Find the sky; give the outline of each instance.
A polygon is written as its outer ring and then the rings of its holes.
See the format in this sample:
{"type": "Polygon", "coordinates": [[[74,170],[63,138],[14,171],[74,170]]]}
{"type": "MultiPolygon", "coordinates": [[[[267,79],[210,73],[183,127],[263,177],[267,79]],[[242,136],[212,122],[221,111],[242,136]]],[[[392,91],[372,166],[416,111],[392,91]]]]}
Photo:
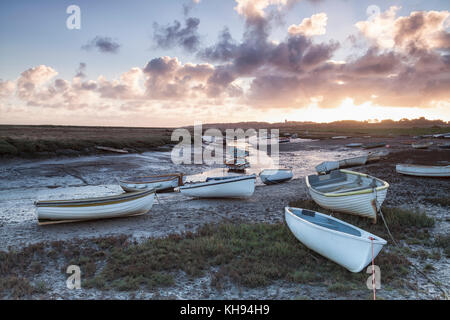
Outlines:
{"type": "Polygon", "coordinates": [[[196,122],[206,123],[248,121],[305,121],[328,122],[338,120],[409,119],[422,117],[450,121],[450,3],[446,0],[367,1],[362,0],[117,0],[23,0],[0,2],[0,124],[32,124],[166,127],[192,125],[196,122]]]}

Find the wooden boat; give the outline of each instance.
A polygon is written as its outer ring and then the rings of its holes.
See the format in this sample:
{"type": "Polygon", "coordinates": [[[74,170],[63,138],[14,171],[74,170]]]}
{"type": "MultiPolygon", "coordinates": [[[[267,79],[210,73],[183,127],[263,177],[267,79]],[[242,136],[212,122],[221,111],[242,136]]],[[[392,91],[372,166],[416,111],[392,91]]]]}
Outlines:
{"type": "Polygon", "coordinates": [[[236,176],[217,177],[207,178],[205,182],[187,184],[183,186],[175,188],[176,191],[188,196],[202,198],[242,198],[249,197],[253,195],[255,189],[256,175],[242,175],[236,176]]]}
{"type": "Polygon", "coordinates": [[[445,144],[439,145],[439,148],[446,149],[450,149],[450,143],[445,144]]]}
{"type": "Polygon", "coordinates": [[[293,173],[291,169],[263,169],[265,170],[261,171],[259,175],[263,183],[267,185],[274,184],[276,184],[288,181],[292,179],[293,177],[293,173]]]}
{"type": "Polygon", "coordinates": [[[46,224],[70,222],[130,216],[147,213],[152,207],[155,195],[155,190],[144,190],[144,191],[132,193],[126,193],[118,195],[96,198],[73,200],[55,200],[39,201],[35,202],[37,216],[39,224],[46,224]]]}
{"type": "Polygon", "coordinates": [[[388,183],[380,179],[361,173],[348,170],[334,170],[330,174],[322,175],[311,175],[306,177],[306,183],[310,194],[314,201],[321,206],[328,209],[361,216],[373,219],[376,222],[377,213],[385,199],[389,185],[388,183]]]}
{"type": "Polygon", "coordinates": [[[411,146],[416,149],[425,149],[433,145],[433,142],[419,142],[417,143],[412,143],[411,146]]]}
{"type": "Polygon", "coordinates": [[[450,165],[442,166],[428,166],[424,165],[406,164],[396,164],[396,172],[406,175],[418,176],[427,177],[450,177],[450,165]]]}
{"type": "Polygon", "coordinates": [[[367,149],[377,148],[381,147],[385,147],[386,145],[386,143],[384,142],[376,142],[374,143],[369,143],[362,145],[362,148],[367,149]]]}
{"type": "Polygon", "coordinates": [[[129,192],[133,192],[140,191],[146,189],[154,189],[157,191],[169,190],[179,186],[183,185],[185,178],[182,173],[173,173],[175,174],[158,175],[139,177],[129,178],[125,180],[120,180],[119,184],[124,191],[129,192]]]}
{"type": "Polygon", "coordinates": [[[383,239],[348,223],[327,215],[321,213],[299,208],[285,207],[285,219],[289,228],[296,238],[307,247],[347,269],[352,272],[360,272],[377,256],[387,242],[383,239]]]}
{"type": "Polygon", "coordinates": [[[225,165],[229,170],[230,171],[240,172],[244,172],[246,168],[250,167],[250,163],[245,159],[236,158],[232,160],[225,160],[224,163],[225,165]]]}

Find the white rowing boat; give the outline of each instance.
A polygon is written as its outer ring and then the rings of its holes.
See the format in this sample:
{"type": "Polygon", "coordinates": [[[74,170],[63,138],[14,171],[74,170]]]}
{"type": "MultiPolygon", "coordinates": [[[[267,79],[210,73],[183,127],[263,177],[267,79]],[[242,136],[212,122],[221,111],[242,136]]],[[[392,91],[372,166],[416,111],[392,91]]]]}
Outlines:
{"type": "Polygon", "coordinates": [[[450,177],[450,165],[442,166],[428,166],[424,165],[406,164],[396,164],[396,172],[406,175],[418,176],[427,177],[450,177]]]}
{"type": "Polygon", "coordinates": [[[120,180],[119,184],[124,191],[128,192],[132,192],[141,191],[145,189],[153,189],[156,191],[168,190],[183,185],[185,178],[182,173],[173,173],[175,174],[157,175],[140,177],[128,178],[124,180],[120,180]]]}
{"type": "Polygon", "coordinates": [[[144,191],[132,193],[126,193],[118,195],[96,198],[73,200],[53,200],[39,201],[35,202],[37,216],[39,224],[44,224],[70,222],[99,219],[123,217],[147,213],[152,207],[155,195],[155,190],[144,190],[144,191]]]}
{"type": "Polygon", "coordinates": [[[335,218],[318,212],[297,208],[285,207],[285,219],[289,228],[296,238],[307,247],[347,269],[352,272],[359,272],[365,268],[379,253],[387,242],[383,239],[345,222],[335,218]]]}
{"type": "Polygon", "coordinates": [[[326,161],[321,163],[315,167],[317,173],[327,173],[334,170],[351,167],[364,165],[367,163],[377,161],[387,156],[389,152],[384,150],[383,151],[375,152],[360,156],[334,161],[326,161]]]}
{"type": "Polygon", "coordinates": [[[411,146],[416,149],[425,149],[433,145],[433,142],[420,142],[418,143],[412,143],[411,146]]]}
{"type": "Polygon", "coordinates": [[[288,181],[292,179],[293,177],[293,173],[291,169],[263,169],[265,170],[261,171],[259,175],[262,182],[267,185],[274,184],[276,184],[288,181]]]}
{"type": "Polygon", "coordinates": [[[306,183],[310,194],[314,201],[321,206],[328,209],[361,216],[373,219],[376,223],[376,217],[379,210],[386,197],[387,191],[389,184],[382,180],[362,173],[346,170],[334,170],[330,174],[322,175],[311,175],[306,177],[306,183]]]}
{"type": "Polygon", "coordinates": [[[326,161],[321,163],[315,167],[317,173],[325,173],[341,168],[356,166],[364,165],[367,161],[368,159],[368,155],[364,155],[362,156],[354,157],[346,159],[335,161],[326,161]]]}
{"type": "Polygon", "coordinates": [[[186,196],[202,198],[244,198],[252,196],[255,189],[256,175],[242,175],[236,176],[217,177],[207,178],[205,182],[188,184],[174,189],[186,196]]]}

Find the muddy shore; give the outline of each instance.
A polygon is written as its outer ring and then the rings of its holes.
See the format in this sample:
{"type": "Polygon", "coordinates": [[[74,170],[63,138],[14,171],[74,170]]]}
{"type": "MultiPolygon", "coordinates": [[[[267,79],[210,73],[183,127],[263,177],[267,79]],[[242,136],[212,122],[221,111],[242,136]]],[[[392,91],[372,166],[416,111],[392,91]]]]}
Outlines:
{"type": "MultiPolygon", "coordinates": [[[[365,150],[345,148],[345,144],[356,142],[367,142],[366,138],[361,137],[342,140],[301,141],[280,145],[280,161],[282,165],[292,167],[295,175],[293,180],[284,184],[269,186],[258,184],[254,195],[248,200],[215,199],[209,200],[188,198],[175,193],[158,194],[158,201],[149,213],[138,217],[41,227],[37,225],[34,213],[33,202],[38,199],[49,198],[56,199],[69,196],[78,197],[106,194],[121,193],[120,189],[111,177],[181,171],[193,177],[212,169],[203,165],[186,165],[181,168],[170,163],[170,152],[154,152],[137,155],[118,155],[44,160],[38,161],[13,159],[2,161],[0,168],[0,237],[2,250],[20,249],[30,244],[46,241],[85,239],[107,236],[129,236],[139,241],[151,237],[162,237],[175,233],[194,231],[206,224],[222,222],[261,222],[270,224],[283,222],[283,209],[289,202],[301,199],[310,199],[304,180],[305,175],[314,173],[314,165],[323,160],[335,160],[343,157],[362,154],[365,150]]],[[[313,286],[279,282],[263,288],[249,289],[230,285],[220,292],[209,286],[211,274],[194,279],[180,273],[173,287],[160,289],[152,292],[141,291],[132,293],[89,289],[70,291],[65,286],[66,276],[55,266],[41,260],[44,270],[33,281],[45,281],[49,286],[47,292],[33,295],[32,298],[70,299],[103,298],[125,299],[129,298],[148,299],[174,298],[251,299],[287,299],[298,298],[321,299],[368,299],[370,295],[366,288],[340,294],[328,291],[326,284],[313,286]]],[[[433,238],[439,235],[448,235],[450,230],[450,216],[449,207],[436,204],[429,200],[448,198],[449,179],[414,178],[396,174],[395,167],[396,163],[449,164],[450,151],[433,146],[427,150],[414,150],[407,143],[411,137],[370,139],[370,142],[382,141],[387,143],[390,155],[382,161],[354,169],[388,181],[391,185],[384,205],[423,210],[437,221],[431,232],[433,238]]],[[[442,299],[440,292],[419,274],[412,271],[407,276],[417,285],[414,290],[401,290],[379,291],[378,296],[387,299],[442,299]]],[[[429,276],[442,284],[448,293],[450,286],[450,261],[444,254],[439,260],[426,260],[434,267],[429,276]]],[[[410,250],[431,250],[420,245],[411,244],[410,250]]]]}

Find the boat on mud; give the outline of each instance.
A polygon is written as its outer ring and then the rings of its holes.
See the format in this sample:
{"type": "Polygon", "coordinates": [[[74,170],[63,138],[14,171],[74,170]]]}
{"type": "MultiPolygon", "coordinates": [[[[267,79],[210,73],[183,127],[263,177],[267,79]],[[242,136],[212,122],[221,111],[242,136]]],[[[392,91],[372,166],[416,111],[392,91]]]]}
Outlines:
{"type": "Polygon", "coordinates": [[[388,151],[380,151],[378,152],[370,153],[366,155],[349,158],[340,160],[332,161],[326,161],[321,163],[315,167],[317,173],[327,173],[333,170],[340,169],[348,167],[360,166],[370,162],[378,161],[388,155],[388,151]]]}
{"type": "Polygon", "coordinates": [[[350,224],[333,217],[317,212],[299,208],[285,207],[285,219],[289,228],[296,238],[308,248],[318,253],[352,272],[360,272],[377,256],[387,242],[381,238],[350,224]]]}
{"type": "Polygon", "coordinates": [[[396,172],[406,175],[425,177],[450,177],[450,165],[442,166],[429,166],[425,165],[407,164],[396,164],[396,172]]]}
{"type": "Polygon", "coordinates": [[[256,175],[251,175],[228,176],[222,177],[213,177],[207,178],[205,182],[188,183],[183,186],[175,188],[175,191],[187,196],[199,198],[246,198],[252,196],[255,189],[256,175]]]}
{"type": "Polygon", "coordinates": [[[259,175],[262,182],[267,185],[276,184],[288,181],[292,179],[293,177],[293,173],[291,169],[263,169],[265,170],[261,171],[259,175]]]}
{"type": "Polygon", "coordinates": [[[357,148],[362,146],[364,144],[360,143],[348,143],[350,144],[346,144],[345,146],[351,148],[357,148]]]}
{"type": "Polygon", "coordinates": [[[236,158],[238,159],[226,160],[224,162],[225,166],[227,167],[229,171],[240,172],[244,172],[246,168],[250,167],[250,164],[246,159],[242,158],[236,158]]]}
{"type": "Polygon", "coordinates": [[[382,204],[385,200],[389,184],[383,180],[361,173],[348,170],[335,170],[330,173],[325,175],[311,175],[306,177],[306,182],[310,195],[317,204],[324,208],[340,212],[357,215],[373,219],[376,222],[377,213],[380,209],[382,204]]]}
{"type": "Polygon", "coordinates": [[[370,149],[384,147],[386,146],[386,143],[384,142],[376,142],[372,143],[369,143],[362,145],[362,148],[366,149],[370,149]]]}
{"type": "Polygon", "coordinates": [[[415,149],[426,149],[434,144],[432,143],[434,142],[420,142],[416,143],[412,143],[411,146],[415,149]]]}
{"type": "Polygon", "coordinates": [[[156,191],[165,191],[170,190],[176,187],[184,185],[185,178],[182,173],[173,173],[175,174],[158,175],[138,177],[128,178],[124,180],[120,180],[119,184],[124,191],[128,192],[132,192],[141,191],[145,189],[153,189],[156,191]]]}
{"type": "Polygon", "coordinates": [[[138,192],[130,193],[125,193],[118,195],[95,198],[72,200],[48,200],[35,202],[37,216],[39,224],[49,224],[81,221],[132,216],[147,213],[152,207],[155,195],[155,191],[151,189],[138,192]]]}

